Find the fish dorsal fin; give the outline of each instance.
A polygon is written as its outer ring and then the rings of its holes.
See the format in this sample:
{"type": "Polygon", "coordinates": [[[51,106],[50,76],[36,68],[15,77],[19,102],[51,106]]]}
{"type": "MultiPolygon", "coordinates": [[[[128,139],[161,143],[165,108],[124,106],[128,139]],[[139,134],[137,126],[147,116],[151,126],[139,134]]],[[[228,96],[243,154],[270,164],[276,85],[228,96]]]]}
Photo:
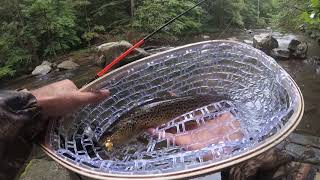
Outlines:
{"type": "Polygon", "coordinates": [[[178,97],[175,93],[167,91],[162,91],[158,93],[157,93],[155,97],[156,98],[149,99],[145,101],[139,105],[135,107],[134,107],[127,112],[123,114],[120,118],[122,119],[127,118],[133,115],[139,110],[143,109],[143,107],[147,106],[147,105],[162,101],[176,98],[178,97]]]}
{"type": "Polygon", "coordinates": [[[166,100],[176,98],[178,97],[178,95],[172,92],[168,91],[162,91],[158,93],[157,92],[156,99],[160,100],[158,99],[162,100],[166,100]]]}

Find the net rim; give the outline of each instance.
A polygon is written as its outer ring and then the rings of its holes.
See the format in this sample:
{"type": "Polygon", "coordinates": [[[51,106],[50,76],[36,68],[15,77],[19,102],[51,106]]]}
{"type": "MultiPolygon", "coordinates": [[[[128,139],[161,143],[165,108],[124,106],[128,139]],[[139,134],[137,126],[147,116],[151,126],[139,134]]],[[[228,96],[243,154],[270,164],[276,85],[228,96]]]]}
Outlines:
{"type": "MultiPolygon", "coordinates": [[[[289,74],[288,77],[291,82],[292,82],[297,91],[299,95],[297,99],[297,111],[294,112],[287,122],[276,135],[274,135],[269,138],[267,138],[268,142],[264,142],[248,151],[224,160],[219,161],[206,165],[194,168],[168,173],[159,174],[151,175],[130,175],[114,174],[92,170],[78,166],[59,156],[51,149],[48,143],[48,132],[44,142],[40,144],[41,147],[47,155],[57,162],[61,165],[70,170],[77,173],[91,178],[100,179],[167,179],[171,179],[184,178],[202,175],[216,172],[220,170],[231,166],[250,159],[254,157],[259,155],[275,146],[281,142],[293,132],[300,122],[302,118],[304,110],[304,102],[302,94],[300,89],[296,83],[289,74]]],[[[252,47],[240,42],[225,40],[212,40],[210,41],[206,41],[190,44],[152,55],[129,64],[115,70],[84,86],[80,91],[90,91],[96,89],[98,84],[111,76],[125,69],[143,61],[175,51],[186,48],[203,44],[218,43],[229,43],[233,44],[247,47],[253,50],[261,53],[260,51],[252,47]]],[[[262,55],[269,61],[276,63],[273,59],[265,54],[262,55]]],[[[282,69],[285,72],[283,68],[278,64],[278,68],[282,69]]],[[[53,126],[52,122],[49,126],[53,126]]]]}

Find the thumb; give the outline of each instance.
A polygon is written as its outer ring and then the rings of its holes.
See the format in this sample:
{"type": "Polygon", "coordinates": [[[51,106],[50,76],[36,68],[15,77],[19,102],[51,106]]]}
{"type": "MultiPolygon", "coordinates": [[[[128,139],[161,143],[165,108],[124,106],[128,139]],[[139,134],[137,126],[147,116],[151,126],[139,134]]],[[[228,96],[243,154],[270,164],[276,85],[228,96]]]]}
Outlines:
{"type": "Polygon", "coordinates": [[[83,105],[87,104],[96,103],[102,100],[103,100],[109,96],[110,96],[110,94],[109,90],[99,90],[101,91],[89,92],[82,92],[78,91],[76,92],[74,97],[76,98],[79,103],[83,105]]]}

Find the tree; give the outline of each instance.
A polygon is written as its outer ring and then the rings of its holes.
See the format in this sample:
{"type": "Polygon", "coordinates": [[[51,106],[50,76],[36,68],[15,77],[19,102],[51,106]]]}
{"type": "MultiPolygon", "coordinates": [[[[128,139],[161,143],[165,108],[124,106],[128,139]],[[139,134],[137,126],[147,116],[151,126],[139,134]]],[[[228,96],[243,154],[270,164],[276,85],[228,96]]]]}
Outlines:
{"type": "Polygon", "coordinates": [[[244,0],[245,5],[241,12],[241,14],[243,17],[243,21],[245,26],[250,28],[259,27],[263,27],[271,23],[273,15],[271,14],[275,12],[276,2],[273,0],[244,0]]]}
{"type": "Polygon", "coordinates": [[[308,4],[304,11],[302,12],[301,17],[302,21],[307,24],[309,29],[314,29],[319,31],[320,29],[320,4],[319,0],[311,0],[308,4]]]}
{"type": "Polygon", "coordinates": [[[206,19],[205,20],[205,24],[209,24],[210,26],[214,26],[217,28],[223,28],[229,25],[238,26],[243,26],[244,22],[240,12],[244,9],[245,5],[243,0],[217,0],[215,1],[210,1],[208,5],[206,6],[205,11],[206,9],[208,15],[206,19]]]}
{"type": "MultiPolygon", "coordinates": [[[[132,26],[137,29],[144,32],[151,32],[161,25],[179,14],[195,5],[195,2],[192,0],[185,1],[181,0],[161,0],[163,1],[155,0],[144,0],[141,5],[137,8],[135,16],[132,23],[132,26]]],[[[166,32],[174,34],[180,34],[184,32],[198,30],[202,24],[198,18],[203,13],[202,9],[199,7],[193,10],[186,15],[180,18],[172,24],[166,28],[166,32]]]]}
{"type": "Polygon", "coordinates": [[[278,27],[290,30],[297,30],[299,26],[304,22],[301,18],[301,14],[307,9],[308,3],[311,1],[307,0],[277,0],[276,2],[277,6],[276,10],[278,13],[272,17],[274,18],[273,23],[276,27],[278,27]]]}
{"type": "Polygon", "coordinates": [[[134,10],[135,6],[135,0],[130,0],[130,3],[131,7],[130,5],[131,9],[130,7],[131,17],[135,16],[134,15],[134,12],[135,8],[134,10]]]}
{"type": "Polygon", "coordinates": [[[0,22],[1,26],[0,31],[0,50],[1,54],[0,71],[0,78],[9,75],[13,75],[19,70],[25,71],[29,65],[33,66],[39,63],[38,59],[52,56],[70,49],[78,45],[80,42],[75,30],[75,19],[74,10],[70,0],[24,0],[20,1],[16,0],[11,1],[5,0],[0,2],[1,7],[0,12],[1,17],[0,22]]]}
{"type": "Polygon", "coordinates": [[[38,48],[39,54],[45,57],[48,56],[54,56],[58,53],[64,52],[66,50],[70,49],[80,43],[80,41],[76,34],[75,27],[76,26],[75,21],[76,18],[74,14],[74,10],[70,0],[24,0],[22,6],[22,12],[25,19],[26,24],[25,26],[26,32],[25,32],[28,36],[36,38],[39,43],[33,44],[34,46],[38,48]]]}

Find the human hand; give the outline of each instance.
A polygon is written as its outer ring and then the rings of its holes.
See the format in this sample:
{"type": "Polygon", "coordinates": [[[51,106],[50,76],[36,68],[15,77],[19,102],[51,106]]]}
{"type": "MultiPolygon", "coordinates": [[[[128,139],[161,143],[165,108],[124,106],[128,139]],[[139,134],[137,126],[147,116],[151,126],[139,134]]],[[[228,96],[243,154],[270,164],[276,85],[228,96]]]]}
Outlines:
{"type": "MultiPolygon", "coordinates": [[[[185,148],[188,150],[197,150],[205,147],[212,144],[216,144],[220,142],[236,141],[242,139],[244,136],[240,126],[240,122],[237,120],[235,118],[232,114],[228,112],[221,115],[214,119],[206,121],[203,125],[198,126],[196,122],[186,123],[186,133],[177,134],[173,132],[167,131],[165,133],[164,138],[168,138],[174,144],[185,148]]],[[[148,132],[156,136],[155,129],[149,129],[148,132]]]]}
{"type": "Polygon", "coordinates": [[[42,114],[46,116],[61,116],[71,112],[84,105],[92,103],[96,103],[104,99],[110,95],[109,90],[103,90],[95,92],[83,92],[79,91],[75,84],[69,80],[63,80],[43,87],[30,92],[36,97],[38,105],[42,108],[42,114]]]}

